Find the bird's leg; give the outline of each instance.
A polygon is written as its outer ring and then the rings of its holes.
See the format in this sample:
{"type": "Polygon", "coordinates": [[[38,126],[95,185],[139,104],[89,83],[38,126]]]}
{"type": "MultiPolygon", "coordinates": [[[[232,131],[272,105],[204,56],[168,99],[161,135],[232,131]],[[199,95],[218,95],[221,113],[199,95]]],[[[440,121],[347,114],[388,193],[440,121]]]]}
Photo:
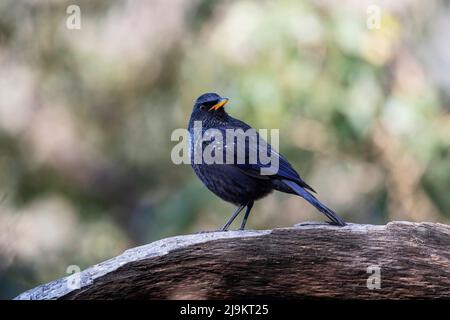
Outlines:
{"type": "Polygon", "coordinates": [[[241,226],[239,230],[244,230],[245,228],[246,223],[249,215],[254,203],[254,201],[249,201],[247,205],[245,214],[242,221],[241,226]]]}
{"type": "Polygon", "coordinates": [[[223,227],[221,230],[222,231],[227,231],[229,227],[234,220],[236,218],[246,205],[245,204],[240,206],[235,210],[235,211],[231,217],[228,221],[223,227]]]}

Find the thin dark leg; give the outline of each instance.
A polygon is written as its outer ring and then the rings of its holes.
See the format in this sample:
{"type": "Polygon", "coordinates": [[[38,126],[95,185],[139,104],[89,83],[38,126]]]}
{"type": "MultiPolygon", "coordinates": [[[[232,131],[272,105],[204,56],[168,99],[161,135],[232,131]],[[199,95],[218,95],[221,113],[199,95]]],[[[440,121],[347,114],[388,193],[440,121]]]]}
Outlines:
{"type": "Polygon", "coordinates": [[[242,205],[238,207],[226,224],[225,224],[221,230],[222,231],[227,231],[229,227],[234,220],[236,218],[246,205],[242,205]]]}
{"type": "Polygon", "coordinates": [[[246,223],[249,215],[254,203],[254,201],[250,201],[247,205],[246,211],[244,216],[242,222],[241,226],[239,230],[244,230],[245,228],[246,223]]]}

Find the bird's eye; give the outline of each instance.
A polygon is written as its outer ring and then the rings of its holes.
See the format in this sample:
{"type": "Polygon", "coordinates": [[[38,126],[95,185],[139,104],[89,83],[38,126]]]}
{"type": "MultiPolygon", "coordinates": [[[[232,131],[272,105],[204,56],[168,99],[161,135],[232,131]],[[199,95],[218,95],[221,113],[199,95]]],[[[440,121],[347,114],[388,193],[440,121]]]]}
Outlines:
{"type": "Polygon", "coordinates": [[[200,110],[205,111],[207,107],[205,105],[201,105],[200,108],[200,110]]]}

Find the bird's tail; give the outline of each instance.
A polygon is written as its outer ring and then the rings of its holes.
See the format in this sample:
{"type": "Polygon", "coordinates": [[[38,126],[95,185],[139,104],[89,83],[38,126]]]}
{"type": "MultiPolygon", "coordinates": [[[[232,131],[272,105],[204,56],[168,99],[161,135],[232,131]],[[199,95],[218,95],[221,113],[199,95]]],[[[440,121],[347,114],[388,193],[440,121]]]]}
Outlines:
{"type": "Polygon", "coordinates": [[[292,189],[292,190],[311,204],[318,210],[324,214],[336,225],[341,226],[345,226],[346,224],[342,218],[340,217],[333,211],[320,202],[319,200],[306,190],[298,185],[298,184],[294,182],[289,180],[283,179],[282,181],[292,189]]]}

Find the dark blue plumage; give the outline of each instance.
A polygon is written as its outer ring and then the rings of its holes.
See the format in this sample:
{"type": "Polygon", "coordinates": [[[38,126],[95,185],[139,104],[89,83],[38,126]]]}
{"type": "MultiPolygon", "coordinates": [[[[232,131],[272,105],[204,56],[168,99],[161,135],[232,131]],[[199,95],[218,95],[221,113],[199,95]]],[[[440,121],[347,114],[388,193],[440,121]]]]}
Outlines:
{"type": "Polygon", "coordinates": [[[207,93],[200,96],[195,102],[188,127],[191,135],[190,149],[192,166],[196,174],[208,189],[225,201],[235,204],[239,207],[221,230],[226,230],[239,213],[246,207],[246,211],[240,229],[244,229],[248,216],[255,201],[265,196],[274,190],[298,195],[306,200],[329,218],[333,223],[342,227],[346,223],[335,213],[324,205],[308,191],[315,192],[311,187],[302,180],[300,176],[284,157],[274,150],[267,144],[267,155],[278,157],[279,165],[278,171],[265,175],[261,174],[261,169],[270,165],[263,165],[259,159],[254,163],[249,162],[249,155],[252,148],[257,152],[262,145],[247,137],[238,135],[234,141],[229,141],[225,139],[227,129],[241,129],[245,131],[251,129],[249,125],[228,115],[223,107],[228,100],[214,93],[207,93]],[[195,147],[200,153],[211,144],[221,142],[211,137],[211,139],[199,140],[194,134],[195,122],[201,125],[203,134],[209,129],[217,129],[222,133],[226,144],[223,148],[218,144],[213,148],[214,152],[223,152],[223,159],[226,159],[226,149],[234,148],[234,155],[233,162],[220,164],[194,163],[195,147]],[[239,137],[245,141],[245,158],[241,158],[236,149],[239,137]]]}

